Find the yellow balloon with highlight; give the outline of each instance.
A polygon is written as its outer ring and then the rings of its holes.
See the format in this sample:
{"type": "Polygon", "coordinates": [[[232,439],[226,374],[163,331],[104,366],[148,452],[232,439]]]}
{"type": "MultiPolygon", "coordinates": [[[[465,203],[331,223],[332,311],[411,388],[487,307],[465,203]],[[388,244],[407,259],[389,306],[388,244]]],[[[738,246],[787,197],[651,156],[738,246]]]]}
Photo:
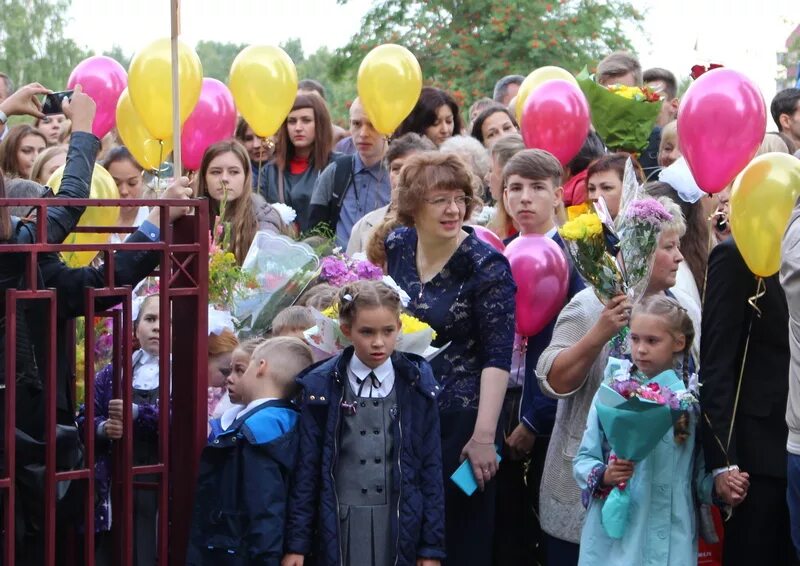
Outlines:
{"type": "Polygon", "coordinates": [[[407,48],[394,44],[385,44],[372,49],[363,60],[358,70],[357,83],[358,95],[366,113],[375,129],[382,134],[391,135],[414,108],[419,98],[422,87],[422,70],[416,58],[407,48]]]}
{"type": "MultiPolygon", "coordinates": [[[[113,178],[106,169],[99,165],[95,164],[88,198],[97,199],[119,199],[119,193],[113,178]]],[[[118,223],[119,215],[119,207],[114,206],[110,207],[89,206],[85,210],[77,226],[110,227],[114,226],[118,223]]],[[[72,232],[63,243],[70,244],[100,244],[107,243],[110,237],[109,233],[72,232]]],[[[95,251],[77,251],[73,252],[62,252],[63,259],[71,267],[80,267],[88,265],[98,253],[95,251]]],[[[53,173],[47,182],[47,186],[57,193],[63,178],[64,165],[53,173]]]]}
{"type": "Polygon", "coordinates": [[[760,277],[768,277],[777,273],[780,267],[781,242],[791,214],[800,193],[800,160],[786,153],[767,153],[753,159],[737,177],[733,184],[730,201],[730,217],[732,233],[737,246],[751,272],[760,277]]]}
{"type": "Polygon", "coordinates": [[[116,120],[117,130],[122,141],[139,164],[144,168],[151,171],[159,169],[161,164],[173,150],[173,138],[169,137],[160,142],[147,130],[132,103],[128,90],[125,89],[119,99],[116,110],[116,120]]]}
{"type": "Polygon", "coordinates": [[[516,97],[515,110],[515,115],[518,123],[521,123],[523,109],[528,96],[535,90],[544,83],[550,80],[557,79],[565,80],[572,83],[577,87],[578,85],[577,81],[573,75],[564,69],[556,66],[545,66],[537,69],[532,72],[525,78],[520,87],[516,97]]]}
{"type": "MultiPolygon", "coordinates": [[[[173,135],[172,94],[172,64],[170,39],[164,38],[152,42],[136,53],[131,62],[128,77],[128,88],[132,102],[144,125],[154,138],[161,140],[168,140],[173,135]]],[[[200,97],[203,75],[202,64],[194,49],[179,40],[178,45],[179,92],[180,124],[184,123],[191,113],[200,97]]]]}
{"type": "Polygon", "coordinates": [[[287,53],[279,47],[262,45],[253,45],[242,50],[233,61],[230,73],[229,87],[238,110],[255,134],[263,138],[274,135],[278,130],[291,110],[297,95],[298,81],[295,65],[287,53]]]}

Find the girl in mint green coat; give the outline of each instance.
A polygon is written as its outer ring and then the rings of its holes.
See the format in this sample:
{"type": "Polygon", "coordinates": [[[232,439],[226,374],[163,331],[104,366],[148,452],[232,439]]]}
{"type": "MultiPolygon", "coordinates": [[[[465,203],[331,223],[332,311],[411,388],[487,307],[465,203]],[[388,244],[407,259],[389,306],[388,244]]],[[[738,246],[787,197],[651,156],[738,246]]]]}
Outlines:
{"type": "MultiPolygon", "coordinates": [[[[580,565],[629,566],[687,566],[697,563],[699,504],[712,502],[713,476],[705,470],[701,446],[696,440],[697,410],[686,411],[664,435],[649,455],[635,463],[615,458],[597,413],[595,397],[580,448],[574,460],[574,476],[583,493],[583,503],[588,509],[580,544],[580,565]],[[607,533],[614,530],[609,524],[604,525],[602,511],[608,495],[615,486],[624,486],[630,497],[626,526],[621,538],[613,538],[607,533]]],[[[620,376],[618,367],[606,370],[606,381],[635,378],[644,382],[663,373],[687,366],[695,329],[686,311],[673,299],[660,295],[646,298],[634,308],[630,323],[631,350],[635,366],[620,376]]],[[[684,382],[691,392],[692,384],[686,383],[688,371],[682,371],[684,382]]]]}

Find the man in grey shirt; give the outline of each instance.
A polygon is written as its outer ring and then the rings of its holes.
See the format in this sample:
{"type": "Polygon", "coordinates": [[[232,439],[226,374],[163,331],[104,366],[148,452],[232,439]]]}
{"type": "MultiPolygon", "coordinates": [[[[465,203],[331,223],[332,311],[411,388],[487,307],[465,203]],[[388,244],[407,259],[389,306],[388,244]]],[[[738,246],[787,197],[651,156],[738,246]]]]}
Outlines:
{"type": "Polygon", "coordinates": [[[350,132],[356,148],[355,155],[341,157],[332,162],[318,177],[310,203],[309,224],[312,227],[323,221],[335,230],[337,246],[346,248],[353,227],[358,220],[368,213],[389,203],[391,193],[389,175],[383,163],[383,159],[387,146],[385,138],[374,129],[359,99],[357,97],[350,109],[350,132]]]}

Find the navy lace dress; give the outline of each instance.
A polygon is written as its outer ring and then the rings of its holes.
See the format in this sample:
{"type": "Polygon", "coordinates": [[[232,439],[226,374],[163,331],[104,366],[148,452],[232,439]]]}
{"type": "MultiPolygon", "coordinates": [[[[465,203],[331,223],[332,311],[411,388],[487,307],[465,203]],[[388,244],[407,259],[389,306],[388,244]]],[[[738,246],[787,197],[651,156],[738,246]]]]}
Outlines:
{"type": "MultiPolygon", "coordinates": [[[[469,227],[464,227],[468,234],[441,272],[424,284],[419,279],[416,264],[417,232],[412,228],[401,228],[391,233],[386,240],[388,273],[412,297],[408,309],[413,315],[427,323],[437,332],[436,346],[450,345],[431,362],[436,377],[443,386],[439,401],[442,442],[442,459],[446,499],[446,518],[447,564],[457,565],[468,564],[479,566],[490,564],[495,500],[495,481],[489,482],[485,491],[468,497],[448,479],[460,464],[460,453],[472,435],[477,415],[482,369],[491,367],[509,371],[514,339],[515,284],[505,257],[478,239],[469,227]]],[[[502,446],[502,433],[498,431],[498,446],[502,446]]]]}

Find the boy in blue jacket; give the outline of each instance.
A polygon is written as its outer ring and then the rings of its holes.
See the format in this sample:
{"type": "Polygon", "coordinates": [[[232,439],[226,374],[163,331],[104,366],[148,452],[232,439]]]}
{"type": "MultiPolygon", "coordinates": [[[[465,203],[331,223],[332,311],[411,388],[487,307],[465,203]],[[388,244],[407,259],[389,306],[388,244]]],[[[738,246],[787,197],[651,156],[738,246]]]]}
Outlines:
{"type": "Polygon", "coordinates": [[[187,562],[191,565],[279,565],[282,558],[284,522],[290,475],[297,451],[297,437],[295,429],[299,414],[290,400],[296,392],[295,377],[312,364],[313,356],[309,347],[296,337],[280,337],[267,340],[256,348],[246,371],[237,384],[243,407],[231,425],[204,449],[201,459],[187,562]]]}

